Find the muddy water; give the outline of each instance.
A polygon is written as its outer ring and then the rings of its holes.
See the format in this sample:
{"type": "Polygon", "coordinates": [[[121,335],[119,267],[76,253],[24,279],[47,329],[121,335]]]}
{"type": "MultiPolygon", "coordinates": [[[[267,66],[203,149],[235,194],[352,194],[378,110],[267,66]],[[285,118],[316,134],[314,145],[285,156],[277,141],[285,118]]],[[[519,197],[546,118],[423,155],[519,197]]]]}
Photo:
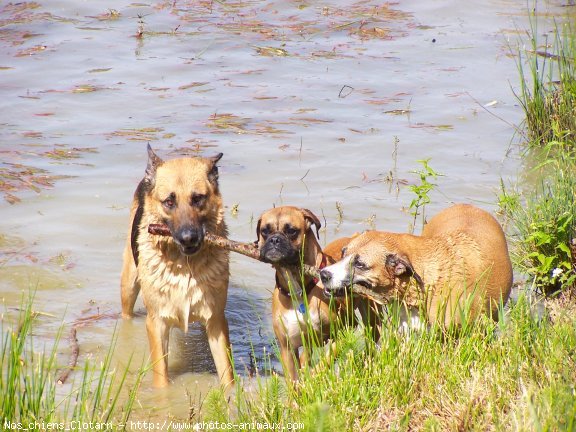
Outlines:
{"type": "MultiPolygon", "coordinates": [[[[82,359],[102,357],[117,329],[116,361],[123,366],[131,354],[142,360],[148,355],[143,315],[128,323],[118,319],[120,266],[130,199],[146,165],[146,143],[150,143],[163,158],[222,152],[221,181],[231,238],[247,241],[255,240],[255,222],[262,211],[274,205],[290,204],[309,208],[323,220],[322,242],[368,228],[406,231],[412,219],[406,209],[413,197],[407,186],[418,182],[418,160],[430,158],[430,166],[439,173],[428,214],[454,202],[470,202],[493,211],[501,179],[507,184],[520,170],[513,130],[523,117],[511,90],[519,87],[514,57],[521,31],[529,27],[524,2],[496,0],[473,5],[453,0],[384,4],[368,1],[294,2],[274,1],[214,2],[170,1],[160,2],[43,0],[0,6],[0,137],[2,194],[0,290],[7,320],[13,317],[23,292],[36,288],[35,309],[44,312],[35,332],[40,341],[50,341],[62,324],[82,323],[78,330],[82,359]]],[[[274,277],[267,266],[233,255],[228,312],[236,364],[241,374],[249,366],[252,349],[261,364],[271,350],[269,299],[274,277]]],[[[194,399],[215,382],[214,369],[202,328],[192,326],[187,336],[173,331],[171,366],[176,382],[159,403],[158,392],[145,392],[140,401],[144,407],[186,416],[189,390],[194,399]]],[[[63,364],[69,348],[62,342],[63,364]]]]}

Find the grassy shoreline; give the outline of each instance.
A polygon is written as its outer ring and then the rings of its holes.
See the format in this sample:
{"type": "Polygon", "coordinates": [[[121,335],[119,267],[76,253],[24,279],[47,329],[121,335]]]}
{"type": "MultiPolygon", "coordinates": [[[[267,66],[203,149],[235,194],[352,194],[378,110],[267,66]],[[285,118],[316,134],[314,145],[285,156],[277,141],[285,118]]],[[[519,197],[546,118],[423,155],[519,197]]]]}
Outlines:
{"type": "Polygon", "coordinates": [[[39,314],[33,310],[34,295],[32,291],[27,297],[23,297],[17,318],[13,325],[6,327],[4,319],[1,321],[0,366],[0,430],[86,430],[102,428],[117,428],[128,421],[145,369],[139,368],[134,384],[128,386],[126,381],[128,370],[118,371],[112,367],[112,355],[116,340],[114,336],[107,353],[101,363],[87,362],[74,368],[70,392],[62,397],[58,371],[66,368],[57,361],[62,329],[58,334],[51,348],[38,350],[34,342],[34,323],[39,314]]]}
{"type": "Polygon", "coordinates": [[[513,230],[510,234],[511,253],[516,269],[529,276],[536,290],[548,295],[561,294],[573,291],[576,280],[574,258],[570,246],[575,235],[576,217],[576,203],[574,198],[576,187],[576,44],[576,28],[569,21],[556,27],[552,46],[542,45],[536,34],[537,25],[533,24],[530,44],[525,67],[522,52],[518,57],[518,67],[520,75],[520,91],[517,97],[525,112],[526,144],[524,158],[527,170],[512,191],[503,188],[499,206],[506,217],[512,221],[513,230]]]}

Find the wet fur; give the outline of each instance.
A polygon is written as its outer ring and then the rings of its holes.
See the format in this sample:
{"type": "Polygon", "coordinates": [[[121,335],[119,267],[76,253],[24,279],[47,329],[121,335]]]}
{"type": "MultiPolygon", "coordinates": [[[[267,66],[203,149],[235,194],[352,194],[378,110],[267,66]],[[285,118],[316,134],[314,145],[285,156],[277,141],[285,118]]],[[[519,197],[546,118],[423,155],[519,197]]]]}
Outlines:
{"type": "MultiPolygon", "coordinates": [[[[343,300],[329,307],[329,299],[323,293],[323,287],[315,283],[307,294],[309,322],[298,310],[299,305],[304,302],[302,297],[295,298],[284,293],[289,290],[289,282],[278,269],[276,276],[276,284],[272,297],[272,320],[274,332],[279,344],[282,363],[287,377],[294,381],[298,378],[298,365],[303,366],[308,362],[309,354],[305,349],[300,352],[306,340],[326,341],[330,335],[330,326],[347,310],[347,306],[343,300]]],[[[335,262],[341,255],[342,247],[348,243],[348,238],[338,239],[327,246],[323,251],[316,238],[313,228],[320,229],[320,221],[310,210],[287,206],[272,209],[262,214],[257,225],[258,244],[262,254],[262,259],[272,263],[269,258],[278,259],[272,264],[279,265],[290,265],[297,264],[301,255],[305,264],[319,267],[325,255],[327,264],[335,262]],[[289,232],[285,232],[288,226],[297,230],[297,234],[291,236],[289,232]],[[299,258],[295,264],[294,257],[299,258]]],[[[300,283],[299,271],[291,276],[300,283]]],[[[311,277],[306,277],[305,286],[311,282],[311,277]]]]}
{"type": "Polygon", "coordinates": [[[504,233],[498,222],[487,212],[471,205],[459,204],[438,213],[425,227],[421,236],[374,231],[368,231],[350,242],[341,261],[323,270],[322,281],[327,288],[337,291],[347,287],[351,281],[366,285],[378,292],[395,294],[397,299],[416,298],[425,301],[425,312],[429,322],[438,322],[445,325],[461,323],[461,311],[468,309],[470,317],[475,317],[482,313],[488,313],[493,319],[498,320],[498,304],[507,302],[512,286],[512,269],[504,233]],[[425,297],[421,296],[421,290],[425,291],[425,297]]]}
{"type": "Polygon", "coordinates": [[[223,207],[218,185],[216,163],[221,155],[214,158],[185,158],[162,161],[149,147],[149,159],[146,175],[137,188],[131,208],[130,227],[124,251],[124,261],[121,278],[122,314],[124,318],[132,317],[135,302],[140,290],[147,310],[146,324],[153,366],[153,385],[159,387],[168,384],[167,361],[170,328],[177,327],[186,332],[190,321],[200,321],[205,325],[210,347],[221,383],[227,387],[233,380],[230,353],[228,326],[224,313],[226,303],[229,273],[228,252],[201,242],[188,249],[199,248],[194,254],[184,254],[182,240],[174,234],[186,229],[196,230],[200,239],[202,230],[226,237],[227,229],[223,217],[223,207]],[[148,234],[148,224],[164,223],[169,226],[174,236],[166,237],[148,234]],[[190,199],[196,193],[205,198],[201,206],[192,205],[190,199]],[[167,210],[163,201],[174,193],[175,207],[167,210]]]}

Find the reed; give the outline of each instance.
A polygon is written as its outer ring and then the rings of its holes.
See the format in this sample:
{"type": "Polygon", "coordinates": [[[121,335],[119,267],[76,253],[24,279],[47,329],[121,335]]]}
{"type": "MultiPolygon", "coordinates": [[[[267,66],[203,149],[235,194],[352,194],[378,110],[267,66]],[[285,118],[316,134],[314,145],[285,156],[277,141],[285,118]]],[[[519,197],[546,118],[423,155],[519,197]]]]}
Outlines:
{"type": "Polygon", "coordinates": [[[566,150],[574,151],[576,140],[576,76],[575,72],[576,48],[575,30],[570,20],[556,26],[552,41],[546,39],[542,41],[537,29],[537,21],[534,17],[531,21],[531,27],[529,35],[529,49],[524,54],[521,50],[518,55],[518,66],[520,78],[520,90],[517,97],[524,110],[528,143],[528,148],[538,148],[545,147],[552,142],[562,143],[566,150]]]}
{"type": "Polygon", "coordinates": [[[86,362],[76,380],[72,384],[68,393],[63,395],[58,383],[58,352],[62,331],[59,332],[51,347],[38,350],[33,331],[36,318],[40,315],[33,311],[34,296],[32,292],[28,297],[23,298],[17,319],[11,324],[4,320],[1,321],[2,339],[0,357],[0,429],[30,429],[30,424],[35,429],[46,427],[83,428],[83,425],[99,425],[107,429],[123,429],[130,416],[141,380],[146,371],[143,367],[138,370],[133,384],[128,385],[126,381],[129,365],[123,370],[117,371],[112,366],[112,356],[116,338],[112,340],[109,350],[100,364],[86,362]]]}
{"type": "Polygon", "coordinates": [[[571,240],[575,237],[576,207],[573,194],[576,189],[576,93],[576,33],[570,19],[560,25],[556,25],[552,40],[542,40],[537,27],[537,20],[532,18],[529,36],[529,50],[518,55],[518,65],[521,87],[517,97],[525,112],[526,140],[525,160],[528,170],[513,191],[503,189],[500,199],[500,207],[511,222],[511,253],[516,268],[531,278],[535,288],[546,294],[553,294],[564,289],[573,290],[576,275],[570,249],[571,240]]]}

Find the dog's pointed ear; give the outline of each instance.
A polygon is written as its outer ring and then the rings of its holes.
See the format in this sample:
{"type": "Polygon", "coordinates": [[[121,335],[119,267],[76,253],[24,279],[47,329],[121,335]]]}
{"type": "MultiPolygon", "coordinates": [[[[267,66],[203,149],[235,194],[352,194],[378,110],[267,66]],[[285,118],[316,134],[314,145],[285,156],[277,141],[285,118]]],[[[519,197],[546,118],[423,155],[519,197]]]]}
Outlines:
{"type": "Polygon", "coordinates": [[[385,264],[387,269],[396,276],[401,277],[399,276],[413,277],[416,281],[421,289],[423,289],[424,285],[422,278],[415,271],[408,259],[397,254],[389,254],[386,256],[386,260],[385,264]]]}
{"type": "Polygon", "coordinates": [[[164,162],[160,157],[159,158],[148,143],[147,148],[148,156],[148,160],[146,169],[145,174],[145,179],[150,186],[154,185],[156,174],[157,168],[164,162]]]}
{"type": "Polygon", "coordinates": [[[211,166],[209,167],[208,178],[208,179],[212,185],[213,184],[216,188],[218,185],[219,173],[217,163],[222,157],[224,153],[219,153],[214,156],[207,158],[211,162],[211,166]]]}
{"type": "Polygon", "coordinates": [[[301,211],[304,216],[304,218],[310,223],[309,227],[309,229],[312,224],[316,227],[316,234],[319,240],[319,230],[322,226],[320,221],[317,216],[308,209],[302,208],[301,207],[301,211]]]}

